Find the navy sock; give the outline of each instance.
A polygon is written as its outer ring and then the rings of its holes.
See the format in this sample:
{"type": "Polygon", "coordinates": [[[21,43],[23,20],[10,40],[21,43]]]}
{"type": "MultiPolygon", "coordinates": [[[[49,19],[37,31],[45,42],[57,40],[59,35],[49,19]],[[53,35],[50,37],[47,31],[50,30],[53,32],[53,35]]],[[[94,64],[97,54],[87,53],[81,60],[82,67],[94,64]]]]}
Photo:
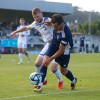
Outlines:
{"type": "Polygon", "coordinates": [[[65,76],[71,81],[75,80],[74,79],[74,77],[71,71],[68,70],[67,74],[65,76]]]}
{"type": "Polygon", "coordinates": [[[42,65],[42,69],[41,67],[40,73],[42,73],[42,81],[43,83],[46,76],[47,72],[47,67],[43,66],[42,65]]]}

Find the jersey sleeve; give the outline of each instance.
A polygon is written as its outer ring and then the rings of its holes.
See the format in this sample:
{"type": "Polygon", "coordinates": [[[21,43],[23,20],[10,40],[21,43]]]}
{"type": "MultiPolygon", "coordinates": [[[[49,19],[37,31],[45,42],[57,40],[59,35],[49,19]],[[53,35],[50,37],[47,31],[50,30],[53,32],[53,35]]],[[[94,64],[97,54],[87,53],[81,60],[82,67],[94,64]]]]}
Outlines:
{"type": "Polygon", "coordinates": [[[71,31],[67,25],[66,26],[64,29],[64,32],[66,32],[66,40],[70,47],[72,48],[73,46],[73,40],[71,31]]]}
{"type": "Polygon", "coordinates": [[[35,21],[28,26],[31,28],[35,28],[36,26],[35,21]]]}
{"type": "Polygon", "coordinates": [[[68,43],[66,39],[67,38],[63,38],[60,43],[65,46],[68,44],[68,43]]]}

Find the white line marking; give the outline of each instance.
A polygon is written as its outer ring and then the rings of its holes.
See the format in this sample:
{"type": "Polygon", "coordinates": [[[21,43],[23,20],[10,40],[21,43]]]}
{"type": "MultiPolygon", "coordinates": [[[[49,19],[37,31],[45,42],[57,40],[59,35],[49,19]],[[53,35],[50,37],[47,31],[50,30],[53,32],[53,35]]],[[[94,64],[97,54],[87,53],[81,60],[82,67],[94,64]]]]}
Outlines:
{"type": "Polygon", "coordinates": [[[57,92],[44,94],[40,93],[42,94],[37,94],[24,96],[21,96],[9,98],[1,98],[0,100],[13,100],[18,99],[31,97],[40,96],[46,96],[51,95],[64,94],[74,93],[85,92],[98,91],[100,90],[100,89],[94,89],[90,90],[79,90],[73,91],[61,92],[57,92]]]}

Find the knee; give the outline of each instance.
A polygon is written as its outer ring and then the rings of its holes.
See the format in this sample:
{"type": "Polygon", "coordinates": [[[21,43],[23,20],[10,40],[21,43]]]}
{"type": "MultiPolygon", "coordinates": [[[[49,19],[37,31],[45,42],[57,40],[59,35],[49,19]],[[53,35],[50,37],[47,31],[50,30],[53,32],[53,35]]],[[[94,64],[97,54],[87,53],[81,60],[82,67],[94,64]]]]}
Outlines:
{"type": "Polygon", "coordinates": [[[56,64],[52,64],[51,69],[51,70],[54,74],[56,72],[58,68],[57,69],[58,65],[56,64]]]}
{"type": "Polygon", "coordinates": [[[57,70],[57,68],[51,67],[51,70],[54,74],[57,70]]]}
{"type": "Polygon", "coordinates": [[[66,70],[61,70],[62,75],[66,75],[68,71],[66,70]]]}
{"type": "Polygon", "coordinates": [[[37,67],[42,65],[38,62],[35,62],[35,66],[37,66],[37,67]]]}

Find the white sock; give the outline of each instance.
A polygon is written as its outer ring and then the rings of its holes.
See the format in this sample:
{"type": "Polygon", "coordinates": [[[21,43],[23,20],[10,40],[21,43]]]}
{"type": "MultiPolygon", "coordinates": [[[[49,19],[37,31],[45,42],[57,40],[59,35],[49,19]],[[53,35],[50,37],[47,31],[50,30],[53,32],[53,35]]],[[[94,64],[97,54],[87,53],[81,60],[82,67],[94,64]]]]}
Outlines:
{"type": "Polygon", "coordinates": [[[70,82],[74,84],[76,80],[75,81],[75,77],[73,81],[70,82]]]}
{"type": "Polygon", "coordinates": [[[19,57],[21,64],[23,61],[23,54],[21,53],[19,53],[19,57]]]}
{"type": "Polygon", "coordinates": [[[56,72],[54,72],[54,73],[58,79],[59,82],[62,82],[62,77],[61,73],[59,69],[58,68],[56,72]]]}
{"type": "Polygon", "coordinates": [[[41,66],[36,66],[36,72],[39,73],[40,73],[41,66]]]}

